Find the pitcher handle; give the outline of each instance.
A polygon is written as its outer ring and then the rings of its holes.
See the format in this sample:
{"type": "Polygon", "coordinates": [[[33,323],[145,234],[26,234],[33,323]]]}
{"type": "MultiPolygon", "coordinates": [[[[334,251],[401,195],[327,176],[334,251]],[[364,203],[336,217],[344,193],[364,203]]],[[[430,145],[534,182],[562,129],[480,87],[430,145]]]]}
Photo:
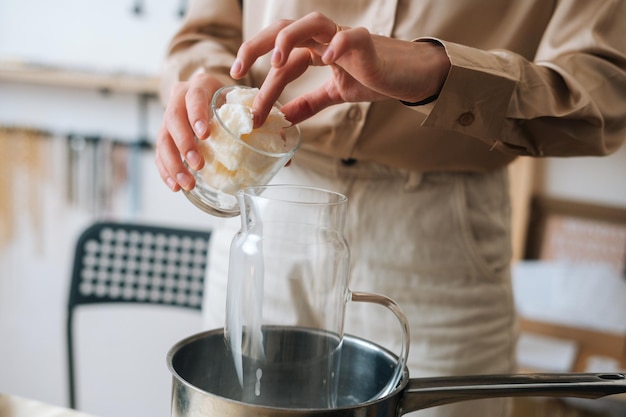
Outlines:
{"type": "Polygon", "coordinates": [[[375,303],[383,306],[390,310],[397,318],[400,323],[402,331],[401,334],[401,346],[398,358],[398,363],[394,374],[388,384],[372,399],[383,398],[390,394],[396,387],[402,378],[404,367],[407,361],[410,343],[410,332],[407,317],[396,302],[390,298],[383,295],[363,292],[349,292],[349,301],[375,303]]]}

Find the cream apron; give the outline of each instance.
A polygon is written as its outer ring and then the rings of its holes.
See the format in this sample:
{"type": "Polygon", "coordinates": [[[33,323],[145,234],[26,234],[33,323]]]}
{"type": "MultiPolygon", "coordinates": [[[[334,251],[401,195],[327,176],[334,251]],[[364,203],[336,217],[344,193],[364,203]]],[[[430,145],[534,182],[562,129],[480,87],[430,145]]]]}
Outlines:
{"type": "MultiPolygon", "coordinates": [[[[281,170],[273,183],[311,185],[343,193],[349,197],[345,231],[351,252],[351,270],[350,289],[384,294],[397,301],[408,317],[411,333],[411,345],[408,363],[411,377],[514,372],[515,319],[509,269],[511,252],[509,191],[506,169],[486,174],[462,173],[409,173],[369,163],[337,160],[299,151],[292,165],[281,170]]],[[[225,220],[213,235],[206,286],[204,313],[207,328],[224,327],[226,285],[230,242],[239,228],[239,217],[225,220]]],[[[347,307],[345,332],[371,340],[395,352],[399,352],[399,326],[395,317],[381,307],[350,302],[347,307]]],[[[467,402],[432,408],[413,414],[419,416],[499,417],[508,415],[509,399],[493,399],[467,402]]]]}

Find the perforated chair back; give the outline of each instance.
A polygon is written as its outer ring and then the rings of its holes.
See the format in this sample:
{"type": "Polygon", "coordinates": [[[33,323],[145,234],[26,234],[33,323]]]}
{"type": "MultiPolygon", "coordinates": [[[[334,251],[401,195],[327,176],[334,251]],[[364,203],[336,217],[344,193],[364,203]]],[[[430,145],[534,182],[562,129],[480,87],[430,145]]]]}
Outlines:
{"type": "Polygon", "coordinates": [[[76,408],[73,326],[74,309],[81,305],[103,303],[136,303],[172,306],[197,310],[201,309],[209,243],[211,235],[210,231],[199,231],[126,223],[100,222],[87,228],[80,236],[76,244],[67,311],[67,346],[70,408],[76,408]]]}

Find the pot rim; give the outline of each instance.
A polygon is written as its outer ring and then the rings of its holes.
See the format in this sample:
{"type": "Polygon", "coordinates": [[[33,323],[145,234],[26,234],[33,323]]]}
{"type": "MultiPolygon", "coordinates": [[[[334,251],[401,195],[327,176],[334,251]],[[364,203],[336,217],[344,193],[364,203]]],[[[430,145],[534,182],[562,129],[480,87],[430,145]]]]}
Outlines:
{"type": "MultiPolygon", "coordinates": [[[[243,407],[272,411],[298,412],[315,413],[331,412],[335,413],[339,410],[352,410],[370,406],[384,401],[388,401],[392,398],[401,394],[406,388],[410,380],[408,369],[406,365],[403,368],[402,377],[394,390],[384,397],[379,397],[355,404],[329,408],[276,407],[272,406],[253,404],[218,395],[204,390],[195,386],[182,377],[174,368],[173,363],[173,359],[177,352],[184,346],[207,336],[225,333],[223,328],[208,330],[191,335],[179,341],[169,349],[166,357],[168,369],[175,379],[189,389],[201,394],[205,395],[243,407]]],[[[360,337],[348,334],[344,334],[344,339],[348,339],[359,344],[373,346],[372,342],[360,337]]],[[[397,362],[399,358],[393,353],[380,345],[375,345],[380,351],[389,356],[397,362]]]]}

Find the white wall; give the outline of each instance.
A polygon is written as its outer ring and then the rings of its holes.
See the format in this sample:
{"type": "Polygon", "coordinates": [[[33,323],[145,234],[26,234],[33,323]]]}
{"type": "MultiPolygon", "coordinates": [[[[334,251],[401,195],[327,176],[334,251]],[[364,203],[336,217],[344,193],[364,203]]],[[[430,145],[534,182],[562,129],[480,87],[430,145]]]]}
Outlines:
{"type": "MultiPolygon", "coordinates": [[[[196,209],[180,194],[171,193],[158,178],[151,151],[142,152],[128,169],[129,179],[140,184],[138,188],[120,187],[119,205],[105,213],[95,213],[83,204],[69,204],[66,198],[68,168],[66,134],[97,135],[123,141],[135,141],[143,134],[137,96],[117,92],[103,94],[98,91],[0,82],[0,126],[18,126],[39,128],[54,133],[44,148],[46,164],[42,178],[23,168],[29,165],[0,154],[0,159],[15,168],[8,179],[19,187],[14,195],[0,197],[11,200],[15,208],[16,237],[9,246],[0,246],[0,391],[60,405],[67,405],[67,386],[65,348],[65,306],[70,275],[73,246],[80,231],[100,214],[109,218],[211,229],[216,220],[196,209]]],[[[12,1],[0,0],[0,60],[98,72],[119,72],[153,75],[157,73],[168,40],[180,22],[178,11],[181,0],[157,1],[112,0],[104,2],[28,0],[12,1]],[[135,3],[143,3],[145,13],[137,17],[132,12],[135,3]]],[[[162,308],[133,309],[127,305],[102,314],[94,308],[80,310],[76,318],[76,326],[79,381],[79,405],[85,410],[101,417],[170,416],[170,377],[165,361],[167,350],[178,340],[203,329],[199,313],[162,308]],[[142,380],[135,379],[133,372],[145,376],[142,380]]],[[[148,136],[153,139],[158,128],[162,111],[160,104],[152,99],[148,109],[148,136]]],[[[0,223],[0,231],[10,226],[0,223]]]]}
{"type": "Polygon", "coordinates": [[[562,158],[555,158],[546,161],[543,168],[544,172],[543,181],[539,187],[548,195],[558,198],[593,202],[598,204],[626,208],[626,146],[622,146],[617,152],[606,157],[562,158]]]}
{"type": "Polygon", "coordinates": [[[178,13],[179,5],[184,2],[177,0],[158,1],[136,0],[85,1],[75,0],[23,0],[17,1],[3,0],[0,4],[0,58],[54,65],[62,64],[66,66],[97,70],[117,71],[154,74],[158,68],[168,40],[181,22],[178,13]],[[135,4],[143,4],[144,13],[135,16],[133,9],[135,4]]]}
{"type": "MultiPolygon", "coordinates": [[[[66,404],[64,313],[72,246],[80,229],[93,219],[93,214],[83,208],[68,205],[64,197],[65,188],[63,139],[54,141],[50,155],[53,163],[52,174],[35,188],[42,198],[40,226],[35,225],[24,212],[18,218],[19,235],[10,247],[0,248],[0,392],[7,392],[62,405],[66,404]]],[[[0,0],[0,60],[11,60],[100,71],[119,71],[156,74],[167,41],[179,23],[177,15],[179,1],[144,1],[145,13],[138,18],[132,14],[134,0],[114,0],[95,2],[76,0],[26,0],[14,1],[0,0]]],[[[114,343],[94,346],[82,352],[100,357],[113,356],[122,367],[111,371],[91,362],[83,365],[95,376],[106,370],[106,378],[83,380],[92,388],[83,390],[85,409],[102,417],[169,416],[169,376],[165,367],[165,351],[175,340],[201,329],[199,317],[153,310],[146,314],[124,309],[105,317],[90,311],[78,320],[78,330],[89,347],[89,336],[102,336],[126,324],[137,331],[122,330],[122,339],[114,343]],[[129,378],[124,368],[137,368],[141,356],[149,365],[140,367],[140,372],[149,373],[153,384],[140,386],[129,378]],[[112,391],[138,389],[132,393],[141,399],[136,404],[106,401],[112,391]]],[[[95,91],[0,82],[0,125],[17,125],[44,128],[62,135],[70,132],[102,135],[134,140],[140,135],[137,98],[130,94],[103,95],[95,91]]],[[[626,207],[626,147],[608,158],[553,159],[544,161],[545,181],[539,187],[549,195],[626,207]]],[[[139,207],[120,207],[113,216],[193,227],[212,227],[216,222],[189,204],[182,195],[170,193],[160,181],[153,164],[151,152],[142,154],[137,166],[141,181],[139,207]]],[[[149,111],[149,135],[153,138],[160,122],[161,106],[152,101],[149,111]]],[[[28,172],[16,172],[15,176],[23,185],[28,172]]]]}

